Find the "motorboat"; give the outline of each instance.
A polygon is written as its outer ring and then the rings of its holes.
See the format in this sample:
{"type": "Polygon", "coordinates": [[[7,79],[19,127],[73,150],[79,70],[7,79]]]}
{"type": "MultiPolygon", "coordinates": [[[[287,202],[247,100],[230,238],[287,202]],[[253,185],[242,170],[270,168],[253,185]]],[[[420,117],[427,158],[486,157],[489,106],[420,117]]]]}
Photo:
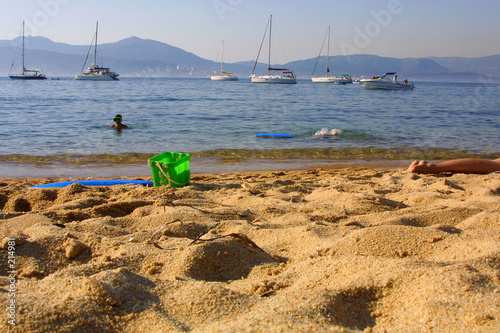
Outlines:
{"type": "MultiPolygon", "coordinates": [[[[288,69],[280,68],[273,68],[271,65],[271,42],[272,16],[271,14],[264,35],[265,38],[267,32],[267,28],[269,28],[269,44],[268,67],[268,75],[256,75],[254,74],[258,61],[262,44],[261,45],[257,58],[254,65],[254,68],[250,77],[252,83],[278,84],[296,84],[297,82],[296,78],[292,71],[288,69]]],[[[262,43],[265,42],[263,37],[262,43]]]]}
{"type": "Polygon", "coordinates": [[[238,81],[238,77],[234,74],[230,72],[224,71],[223,66],[223,56],[224,42],[222,42],[221,49],[221,56],[220,69],[220,73],[216,75],[212,75],[211,78],[212,81],[238,81]]]}
{"type": "Polygon", "coordinates": [[[397,76],[395,72],[389,72],[381,76],[375,76],[369,79],[361,79],[360,82],[365,89],[369,89],[371,90],[375,89],[384,90],[409,90],[414,89],[414,83],[409,83],[406,79],[401,83],[397,82],[397,76]]]}
{"type": "MultiPolygon", "coordinates": [[[[96,24],[96,30],[94,38],[94,61],[84,72],[82,68],[82,73],[75,76],[76,80],[101,81],[113,81],[118,80],[118,74],[110,70],[110,68],[102,67],[97,65],[97,50],[98,42],[97,44],[98,30],[98,21],[96,24]]],[[[89,55],[88,53],[85,61],[83,66],[84,67],[89,55]]]]}
{"type": "Polygon", "coordinates": [[[9,74],[10,79],[19,80],[45,80],[46,76],[43,74],[41,74],[39,70],[30,69],[26,69],[25,64],[25,23],[23,20],[22,31],[22,66],[21,73],[19,74],[10,74],[10,70],[11,71],[15,61],[15,55],[10,69],[9,74]]]}

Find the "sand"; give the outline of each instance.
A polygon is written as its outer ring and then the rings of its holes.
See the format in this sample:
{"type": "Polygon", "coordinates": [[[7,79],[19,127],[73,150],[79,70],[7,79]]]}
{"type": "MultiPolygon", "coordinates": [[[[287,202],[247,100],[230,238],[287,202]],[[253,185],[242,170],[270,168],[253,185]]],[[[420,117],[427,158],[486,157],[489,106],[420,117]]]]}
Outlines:
{"type": "Polygon", "coordinates": [[[500,174],[480,175],[413,175],[400,170],[357,168],[346,168],[341,170],[316,169],[297,171],[270,171],[193,175],[189,186],[177,189],[168,186],[152,188],[138,186],[86,187],[79,184],[53,189],[28,189],[32,185],[51,182],[57,179],[0,179],[1,236],[0,295],[1,310],[0,331],[25,332],[450,332],[499,332],[500,326],[500,174]],[[12,299],[15,303],[15,322],[8,318],[12,299]],[[9,254],[15,258],[15,265],[9,268],[9,254]],[[14,273],[16,280],[8,279],[14,273]]]}

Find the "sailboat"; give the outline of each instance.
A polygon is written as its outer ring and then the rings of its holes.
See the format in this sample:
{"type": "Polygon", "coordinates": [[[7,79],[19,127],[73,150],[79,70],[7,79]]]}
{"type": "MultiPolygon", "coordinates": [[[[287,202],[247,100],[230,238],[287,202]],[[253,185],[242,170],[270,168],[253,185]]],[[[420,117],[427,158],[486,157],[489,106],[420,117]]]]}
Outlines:
{"type": "Polygon", "coordinates": [[[32,69],[26,69],[25,64],[25,23],[23,20],[22,31],[22,72],[19,74],[15,75],[11,75],[10,72],[11,71],[14,64],[15,59],[15,55],[9,72],[9,76],[11,79],[28,80],[45,80],[46,76],[40,73],[39,75],[40,71],[32,69]]]}
{"type": "Polygon", "coordinates": [[[287,69],[279,68],[275,68],[271,67],[271,46],[272,38],[271,40],[272,18],[271,14],[264,35],[259,52],[256,59],[251,77],[251,82],[254,83],[282,84],[296,84],[297,82],[296,78],[293,73],[293,72],[287,69]],[[256,66],[258,62],[260,51],[266,35],[268,26],[269,28],[269,44],[268,67],[268,75],[261,75],[257,76],[254,74],[256,66]]]}
{"type": "Polygon", "coordinates": [[[224,41],[222,41],[221,50],[221,54],[220,71],[220,75],[213,75],[211,76],[211,80],[216,81],[237,81],[238,77],[232,73],[224,71],[223,66],[223,57],[224,45],[224,41]]]}
{"type": "MultiPolygon", "coordinates": [[[[327,48],[326,65],[325,76],[319,77],[311,77],[312,82],[319,83],[328,83],[343,84],[352,83],[352,79],[347,73],[339,77],[329,76],[330,71],[329,66],[329,60],[330,38],[330,27],[328,27],[327,36],[327,48]]],[[[321,54],[322,47],[319,54],[313,71],[313,76],[317,65],[321,54]]],[[[323,44],[324,46],[324,41],[323,44]]]]}
{"type": "MultiPolygon", "coordinates": [[[[96,30],[94,38],[94,61],[84,72],[82,67],[82,73],[75,76],[76,81],[77,80],[105,81],[119,80],[118,79],[119,74],[111,71],[110,68],[100,67],[97,65],[97,61],[98,29],[98,22],[96,22],[96,30]]],[[[83,66],[85,66],[90,52],[90,47],[86,58],[83,66]]]]}

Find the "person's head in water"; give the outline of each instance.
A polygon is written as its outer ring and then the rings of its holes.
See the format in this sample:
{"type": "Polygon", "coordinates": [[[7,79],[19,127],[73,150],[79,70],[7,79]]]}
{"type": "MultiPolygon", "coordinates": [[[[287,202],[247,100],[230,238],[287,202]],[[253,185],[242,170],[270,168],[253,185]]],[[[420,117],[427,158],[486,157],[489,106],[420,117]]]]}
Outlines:
{"type": "Polygon", "coordinates": [[[122,123],[123,119],[121,115],[119,114],[117,114],[113,119],[113,121],[116,123],[110,126],[110,127],[118,129],[126,128],[129,127],[123,124],[122,123]]]}

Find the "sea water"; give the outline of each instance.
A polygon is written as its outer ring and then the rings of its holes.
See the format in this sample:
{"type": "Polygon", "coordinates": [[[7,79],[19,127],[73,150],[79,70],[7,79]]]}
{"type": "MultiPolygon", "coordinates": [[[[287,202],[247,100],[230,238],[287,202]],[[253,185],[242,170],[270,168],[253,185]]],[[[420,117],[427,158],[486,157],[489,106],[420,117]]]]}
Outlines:
{"type": "Polygon", "coordinates": [[[191,153],[191,171],[210,172],[233,171],[263,168],[280,168],[352,163],[404,161],[423,158],[433,160],[465,156],[499,157],[500,151],[500,84],[488,82],[472,83],[416,82],[414,91],[388,91],[366,90],[359,84],[340,85],[313,83],[309,80],[299,80],[297,85],[253,85],[247,77],[235,82],[218,82],[205,78],[123,78],[119,81],[107,82],[76,81],[71,78],[41,81],[17,81],[1,78],[0,86],[0,177],[29,176],[88,175],[89,168],[116,170],[127,165],[129,172],[148,173],[147,159],[165,151],[191,153]],[[128,129],[118,131],[108,128],[116,114],[121,114],[128,129]],[[256,133],[283,133],[295,136],[287,139],[259,138],[256,133]],[[336,135],[316,135],[333,130],[338,130],[336,135]]]}

